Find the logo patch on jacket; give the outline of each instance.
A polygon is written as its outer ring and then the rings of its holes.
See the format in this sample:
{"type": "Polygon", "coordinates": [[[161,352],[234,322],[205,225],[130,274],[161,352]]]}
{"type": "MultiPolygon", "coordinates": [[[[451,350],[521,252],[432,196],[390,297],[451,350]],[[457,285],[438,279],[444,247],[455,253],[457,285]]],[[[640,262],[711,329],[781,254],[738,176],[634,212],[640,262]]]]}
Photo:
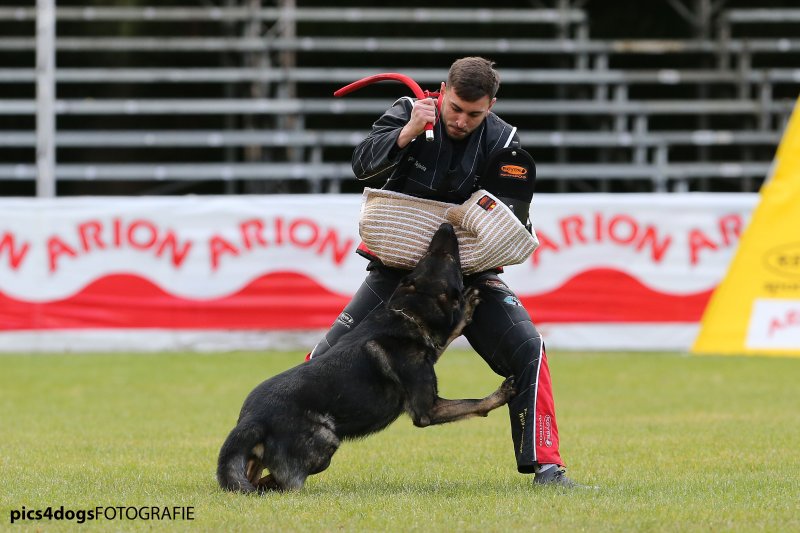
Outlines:
{"type": "Polygon", "coordinates": [[[355,322],[351,315],[343,311],[337,318],[337,322],[342,324],[349,329],[353,326],[354,322],[355,322]]]}
{"type": "Polygon", "coordinates": [[[506,289],[507,285],[498,279],[489,279],[484,282],[484,285],[491,288],[500,289],[506,289]]]}
{"type": "Polygon", "coordinates": [[[505,163],[501,165],[499,173],[499,177],[521,180],[528,180],[528,168],[518,165],[505,163]]]}
{"type": "Polygon", "coordinates": [[[485,195],[478,200],[477,204],[486,211],[490,211],[494,209],[497,205],[496,201],[489,196],[485,195]]]}
{"type": "Polygon", "coordinates": [[[427,170],[427,167],[421,163],[412,156],[409,156],[407,160],[408,162],[413,163],[414,167],[424,172],[428,171],[427,170]]]}

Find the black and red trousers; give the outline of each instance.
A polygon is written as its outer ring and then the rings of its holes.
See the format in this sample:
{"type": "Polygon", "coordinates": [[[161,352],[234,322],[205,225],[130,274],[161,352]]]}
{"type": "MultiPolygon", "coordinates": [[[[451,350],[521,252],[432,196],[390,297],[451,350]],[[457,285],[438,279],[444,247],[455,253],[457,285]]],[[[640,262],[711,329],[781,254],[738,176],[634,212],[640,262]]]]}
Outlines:
{"type": "MultiPolygon", "coordinates": [[[[551,379],[543,341],[528,312],[514,293],[500,278],[496,271],[487,271],[464,277],[465,287],[476,287],[479,291],[480,302],[476,308],[471,322],[464,330],[464,334],[472,347],[487,363],[493,371],[503,377],[514,376],[517,391],[509,406],[511,432],[518,471],[532,474],[538,464],[564,464],[559,453],[559,441],[551,379]]],[[[352,299],[311,353],[310,357],[321,356],[343,336],[375,309],[383,305],[389,298],[401,279],[408,271],[386,267],[376,260],[368,266],[369,274],[352,299]]]]}

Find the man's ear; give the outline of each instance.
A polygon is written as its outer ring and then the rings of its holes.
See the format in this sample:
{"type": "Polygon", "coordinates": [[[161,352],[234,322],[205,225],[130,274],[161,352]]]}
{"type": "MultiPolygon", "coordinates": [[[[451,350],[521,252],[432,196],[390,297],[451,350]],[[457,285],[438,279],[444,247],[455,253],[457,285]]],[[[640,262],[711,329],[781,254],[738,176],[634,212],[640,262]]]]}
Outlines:
{"type": "Polygon", "coordinates": [[[440,91],[440,93],[444,93],[446,89],[446,85],[445,82],[441,82],[440,91]]]}
{"type": "Polygon", "coordinates": [[[487,111],[490,111],[495,103],[496,103],[497,99],[495,96],[491,101],[487,111]]]}

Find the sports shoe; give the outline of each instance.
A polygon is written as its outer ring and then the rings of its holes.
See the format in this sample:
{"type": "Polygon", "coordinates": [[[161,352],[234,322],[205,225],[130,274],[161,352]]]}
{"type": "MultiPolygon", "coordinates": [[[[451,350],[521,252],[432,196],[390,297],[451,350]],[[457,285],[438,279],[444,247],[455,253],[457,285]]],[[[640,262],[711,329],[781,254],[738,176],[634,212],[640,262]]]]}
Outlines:
{"type": "Polygon", "coordinates": [[[543,471],[535,474],[533,481],[534,485],[541,485],[566,488],[572,489],[575,488],[589,488],[574,481],[567,476],[565,469],[554,466],[543,471]]]}

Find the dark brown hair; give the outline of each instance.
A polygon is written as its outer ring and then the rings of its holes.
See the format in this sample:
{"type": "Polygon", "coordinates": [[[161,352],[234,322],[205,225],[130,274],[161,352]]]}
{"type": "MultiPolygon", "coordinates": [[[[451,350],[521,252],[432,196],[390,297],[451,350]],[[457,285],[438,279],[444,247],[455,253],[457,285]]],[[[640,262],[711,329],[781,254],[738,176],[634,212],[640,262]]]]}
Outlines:
{"type": "Polygon", "coordinates": [[[487,95],[490,99],[495,97],[500,85],[499,73],[494,69],[495,63],[481,57],[466,57],[456,60],[450,67],[447,80],[447,85],[453,88],[458,97],[469,102],[474,102],[487,95]]]}

